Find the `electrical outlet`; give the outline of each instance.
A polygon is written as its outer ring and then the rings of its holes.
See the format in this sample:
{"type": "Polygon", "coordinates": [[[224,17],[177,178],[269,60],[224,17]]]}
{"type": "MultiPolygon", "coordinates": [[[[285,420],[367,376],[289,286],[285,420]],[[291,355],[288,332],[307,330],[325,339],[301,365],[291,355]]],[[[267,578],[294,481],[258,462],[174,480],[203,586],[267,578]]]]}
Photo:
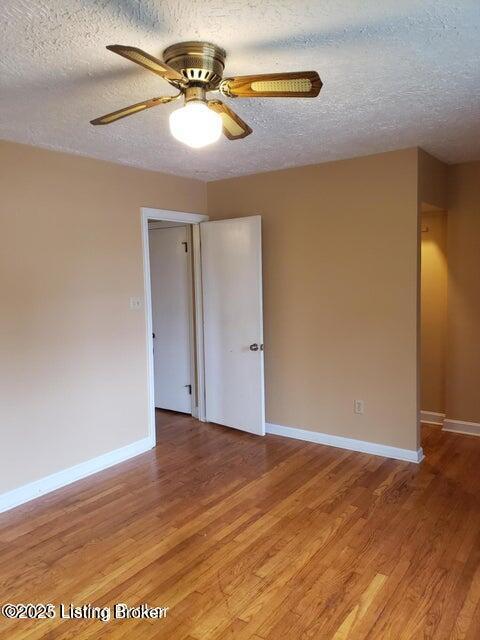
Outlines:
{"type": "Polygon", "coordinates": [[[354,400],[354,413],[359,414],[364,414],[365,404],[363,400],[354,400]]]}
{"type": "Polygon", "coordinates": [[[142,299],[139,297],[130,297],[130,305],[129,305],[131,310],[137,310],[141,308],[142,304],[142,299]]]}

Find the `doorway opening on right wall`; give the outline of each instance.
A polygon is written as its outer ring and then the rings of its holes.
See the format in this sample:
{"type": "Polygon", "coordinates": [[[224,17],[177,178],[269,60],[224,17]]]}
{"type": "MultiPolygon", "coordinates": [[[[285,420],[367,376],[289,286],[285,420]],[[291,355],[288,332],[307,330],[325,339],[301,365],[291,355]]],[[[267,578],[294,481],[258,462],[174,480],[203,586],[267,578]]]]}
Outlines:
{"type": "Polygon", "coordinates": [[[421,216],[421,374],[421,418],[422,422],[443,427],[446,409],[446,353],[447,331],[447,295],[448,273],[447,238],[447,213],[432,206],[423,205],[421,216]]]}
{"type": "Polygon", "coordinates": [[[474,313],[475,301],[459,275],[459,269],[455,267],[455,260],[462,263],[463,271],[469,263],[469,243],[479,242],[474,238],[461,241],[466,250],[464,255],[458,248],[459,241],[455,218],[456,212],[447,212],[423,203],[421,211],[421,252],[420,341],[421,345],[420,362],[420,400],[421,404],[422,444],[426,457],[429,450],[428,441],[437,442],[440,437],[444,440],[448,434],[434,436],[434,431],[452,432],[451,437],[464,437],[480,436],[480,425],[474,413],[469,413],[468,396],[462,400],[460,391],[461,381],[467,380],[475,387],[475,371],[466,369],[458,354],[461,349],[468,351],[469,339],[473,349],[476,341],[471,338],[478,331],[474,313]]]}

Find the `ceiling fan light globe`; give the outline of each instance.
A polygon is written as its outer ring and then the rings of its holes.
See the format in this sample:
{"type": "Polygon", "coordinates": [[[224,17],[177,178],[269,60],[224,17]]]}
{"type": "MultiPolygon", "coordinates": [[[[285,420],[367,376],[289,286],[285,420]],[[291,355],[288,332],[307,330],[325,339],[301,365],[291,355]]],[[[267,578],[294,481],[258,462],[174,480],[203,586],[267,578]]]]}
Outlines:
{"type": "Polygon", "coordinates": [[[170,130],[174,138],[187,145],[194,148],[200,148],[206,146],[215,142],[219,139],[222,132],[222,120],[219,114],[209,109],[203,101],[189,101],[184,107],[172,112],[169,119],[170,130]]]}

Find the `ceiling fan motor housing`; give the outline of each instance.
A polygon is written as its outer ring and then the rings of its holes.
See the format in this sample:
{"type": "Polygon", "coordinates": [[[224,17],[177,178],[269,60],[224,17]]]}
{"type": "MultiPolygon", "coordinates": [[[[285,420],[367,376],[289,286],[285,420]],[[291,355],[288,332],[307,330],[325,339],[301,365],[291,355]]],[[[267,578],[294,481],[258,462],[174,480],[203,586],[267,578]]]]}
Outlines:
{"type": "Polygon", "coordinates": [[[163,53],[163,58],[164,62],[182,74],[188,82],[190,87],[200,87],[206,90],[211,90],[217,88],[222,79],[226,55],[226,52],[221,48],[211,43],[205,42],[195,42],[193,41],[174,44],[166,49],[163,53]]]}

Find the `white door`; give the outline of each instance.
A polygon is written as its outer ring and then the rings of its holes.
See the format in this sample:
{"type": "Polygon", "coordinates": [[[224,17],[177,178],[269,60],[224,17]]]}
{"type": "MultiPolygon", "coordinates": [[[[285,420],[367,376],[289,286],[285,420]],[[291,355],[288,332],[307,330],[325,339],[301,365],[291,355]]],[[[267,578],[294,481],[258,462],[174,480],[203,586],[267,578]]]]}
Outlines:
{"type": "Polygon", "coordinates": [[[261,216],[249,217],[200,223],[204,327],[206,420],[260,435],[265,435],[263,349],[262,286],[261,235],[261,216]]]}
{"type": "Polygon", "coordinates": [[[190,324],[190,299],[191,293],[187,247],[187,229],[184,225],[169,228],[149,229],[149,243],[152,302],[152,321],[154,353],[154,373],[155,407],[188,413],[192,413],[191,394],[190,324]]]}

